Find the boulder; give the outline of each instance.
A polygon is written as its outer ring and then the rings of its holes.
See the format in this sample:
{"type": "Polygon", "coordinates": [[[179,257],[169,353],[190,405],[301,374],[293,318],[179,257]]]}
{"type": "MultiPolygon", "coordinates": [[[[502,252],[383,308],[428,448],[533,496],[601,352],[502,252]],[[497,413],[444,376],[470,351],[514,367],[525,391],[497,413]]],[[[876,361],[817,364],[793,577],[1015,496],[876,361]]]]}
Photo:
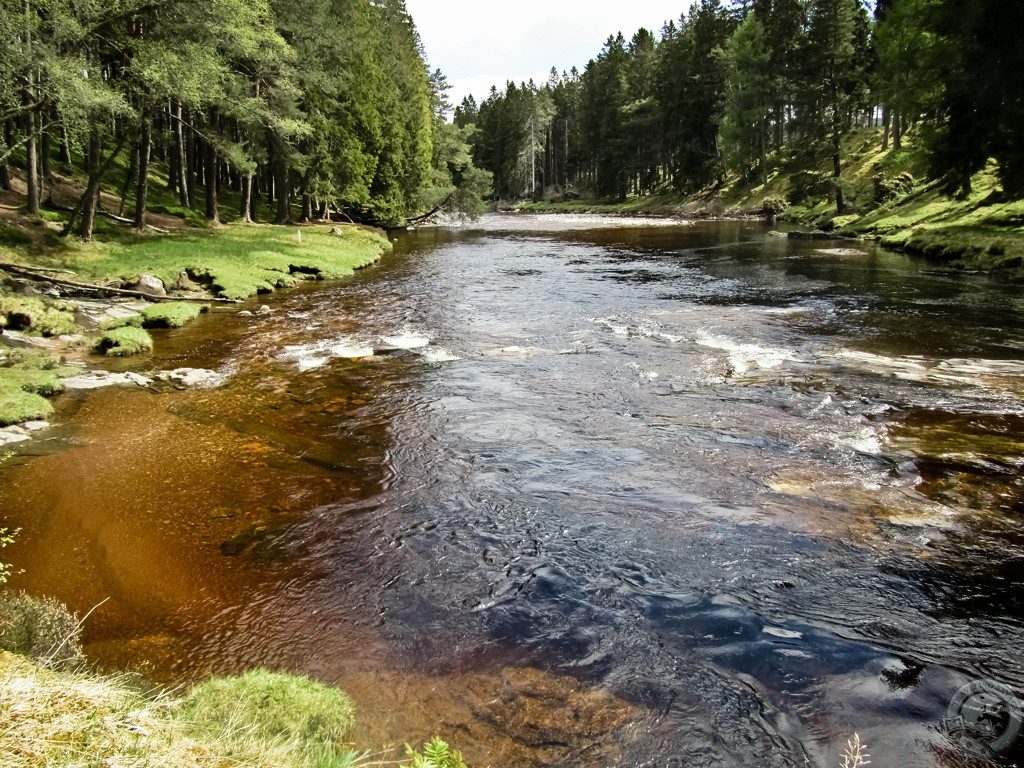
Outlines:
{"type": "Polygon", "coordinates": [[[144,293],[149,295],[162,297],[168,295],[163,281],[153,275],[141,274],[135,281],[126,285],[126,288],[144,293]]]}
{"type": "Polygon", "coordinates": [[[198,293],[203,292],[204,288],[191,277],[187,271],[182,271],[179,274],[173,288],[179,291],[191,293],[198,293]]]}
{"type": "Polygon", "coordinates": [[[342,236],[343,233],[341,229],[337,227],[333,227],[330,232],[331,235],[336,236],[342,236]]]}
{"type": "Polygon", "coordinates": [[[273,310],[267,305],[263,305],[257,310],[256,314],[260,316],[265,316],[273,314],[273,310]]]}

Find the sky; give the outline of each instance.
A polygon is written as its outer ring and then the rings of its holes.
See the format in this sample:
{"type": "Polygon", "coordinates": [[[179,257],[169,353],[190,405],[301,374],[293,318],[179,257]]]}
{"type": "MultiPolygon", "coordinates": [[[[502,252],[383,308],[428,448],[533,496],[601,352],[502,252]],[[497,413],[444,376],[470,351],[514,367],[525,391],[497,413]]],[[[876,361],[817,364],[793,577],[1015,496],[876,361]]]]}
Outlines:
{"type": "Polygon", "coordinates": [[[581,70],[600,50],[609,35],[621,31],[628,38],[641,26],[657,32],[667,19],[677,19],[689,7],[689,0],[480,0],[406,0],[406,4],[420,32],[431,68],[441,68],[453,86],[450,97],[454,105],[470,92],[479,100],[487,95],[492,84],[502,88],[507,80],[545,82],[552,66],[563,72],[575,65],[581,70]]]}

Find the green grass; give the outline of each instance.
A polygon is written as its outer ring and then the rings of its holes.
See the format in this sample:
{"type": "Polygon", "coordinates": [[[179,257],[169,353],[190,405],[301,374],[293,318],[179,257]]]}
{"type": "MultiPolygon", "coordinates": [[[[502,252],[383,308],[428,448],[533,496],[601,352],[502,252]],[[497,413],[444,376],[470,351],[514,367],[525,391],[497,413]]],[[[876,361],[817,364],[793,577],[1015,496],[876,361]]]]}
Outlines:
{"type": "Polygon", "coordinates": [[[134,326],[120,326],[105,330],[99,338],[96,345],[96,350],[109,356],[120,357],[133,356],[153,351],[153,341],[149,334],[142,328],[134,326]]]}
{"type": "Polygon", "coordinates": [[[191,302],[167,302],[148,306],[140,311],[138,315],[123,318],[111,321],[104,327],[108,330],[129,326],[151,329],[159,328],[166,329],[182,327],[209,310],[209,305],[199,304],[191,302]]]}
{"type": "Polygon", "coordinates": [[[0,360],[0,427],[27,421],[47,419],[54,410],[45,398],[63,391],[60,377],[76,370],[63,367],[57,358],[44,353],[21,351],[8,351],[0,360]]]}
{"type": "Polygon", "coordinates": [[[329,688],[306,678],[259,670],[255,670],[238,677],[213,679],[193,688],[175,707],[176,715],[193,727],[196,732],[237,744],[237,749],[243,749],[246,742],[257,741],[277,744],[293,754],[297,762],[307,765],[322,764],[329,766],[328,757],[340,758],[351,753],[343,747],[355,720],[355,709],[348,697],[338,689],[329,688]]]}
{"type": "Polygon", "coordinates": [[[352,706],[343,693],[300,677],[259,671],[237,678],[212,681],[194,688],[181,698],[144,690],[128,677],[104,676],[88,672],[47,669],[23,657],[4,652],[0,654],[0,748],[6,768],[36,768],[40,766],[130,766],[137,768],[226,768],[231,765],[252,768],[343,768],[356,764],[360,757],[339,743],[352,723],[352,706]]]}
{"type": "Polygon", "coordinates": [[[236,299],[289,286],[304,277],[335,279],[349,276],[357,269],[375,261],[390,245],[384,236],[372,230],[352,226],[341,227],[341,235],[332,235],[328,226],[293,227],[237,224],[200,232],[162,236],[138,235],[122,232],[119,239],[96,242],[56,254],[48,263],[74,269],[81,278],[96,281],[129,279],[140,274],[153,274],[169,285],[174,283],[181,272],[188,272],[198,282],[207,282],[220,296],[236,299]]]}
{"type": "Polygon", "coordinates": [[[71,306],[65,303],[52,301],[36,297],[0,292],[0,326],[15,330],[24,331],[45,336],[54,336],[75,333],[75,319],[71,306]]]}

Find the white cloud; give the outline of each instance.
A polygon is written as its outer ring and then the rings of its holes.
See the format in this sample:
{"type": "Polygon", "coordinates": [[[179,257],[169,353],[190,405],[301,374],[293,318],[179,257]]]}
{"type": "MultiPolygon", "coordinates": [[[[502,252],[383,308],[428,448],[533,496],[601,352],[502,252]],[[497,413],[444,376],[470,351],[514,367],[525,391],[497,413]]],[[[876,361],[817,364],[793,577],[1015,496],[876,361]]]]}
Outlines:
{"type": "Polygon", "coordinates": [[[407,0],[407,6],[421,34],[431,67],[442,69],[454,86],[451,96],[456,104],[466,93],[472,93],[479,99],[486,96],[492,85],[503,86],[508,78],[517,82],[531,78],[543,82],[552,65],[560,71],[576,66],[581,69],[598,53],[607,37],[621,31],[628,37],[642,25],[656,32],[666,20],[676,19],[689,8],[690,0],[629,0],[625,2],[596,2],[592,0],[517,0],[513,3],[482,0],[407,0]]]}

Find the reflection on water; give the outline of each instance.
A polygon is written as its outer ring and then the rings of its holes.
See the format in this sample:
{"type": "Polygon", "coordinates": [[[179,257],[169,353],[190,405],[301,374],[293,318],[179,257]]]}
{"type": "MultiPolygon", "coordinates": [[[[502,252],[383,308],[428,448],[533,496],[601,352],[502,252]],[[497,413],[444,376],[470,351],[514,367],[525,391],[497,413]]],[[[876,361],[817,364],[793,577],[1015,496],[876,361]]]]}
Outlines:
{"type": "Polygon", "coordinates": [[[518,216],[403,235],[394,254],[345,283],[312,285],[272,298],[273,315],[243,320],[226,310],[158,340],[160,367],[204,366],[236,372],[222,389],[181,392],[107,390],[64,397],[58,409],[65,426],[28,456],[0,469],[0,524],[24,529],[11,555],[22,572],[13,586],[58,596],[81,613],[108,597],[87,625],[88,653],[103,666],[138,668],[158,680],[179,680],[263,665],[310,674],[348,689],[359,705],[364,743],[402,743],[444,732],[478,765],[830,765],[854,729],[868,742],[877,765],[926,766],[950,762],[938,724],[953,693],[965,681],[985,677],[1024,689],[1018,650],[1024,640],[1022,500],[1024,307],[1011,285],[930,274],[900,255],[768,237],[760,225],[738,222],[680,223],[518,216]]]}

